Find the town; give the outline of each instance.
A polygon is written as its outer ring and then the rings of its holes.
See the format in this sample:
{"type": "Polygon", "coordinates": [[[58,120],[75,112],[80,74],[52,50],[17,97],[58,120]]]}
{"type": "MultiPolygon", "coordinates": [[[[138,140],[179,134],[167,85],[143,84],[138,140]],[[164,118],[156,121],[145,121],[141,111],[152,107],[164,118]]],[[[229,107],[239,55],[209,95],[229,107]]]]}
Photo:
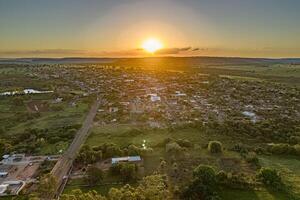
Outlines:
{"type": "MultiPolygon", "coordinates": [[[[9,197],[14,196],[25,196],[41,190],[45,198],[63,196],[72,193],[72,188],[108,187],[104,190],[100,189],[101,195],[107,194],[109,189],[127,183],[137,183],[145,177],[158,171],[168,174],[173,190],[184,187],[190,178],[193,167],[207,159],[212,163],[216,162],[219,168],[240,177],[242,172],[252,177],[260,166],[255,160],[259,158],[262,164],[268,160],[265,155],[278,154],[276,148],[289,148],[288,154],[298,155],[300,139],[298,128],[300,116],[300,94],[299,87],[275,81],[267,80],[228,73],[224,73],[224,69],[219,71],[215,68],[187,68],[163,69],[112,65],[113,64],[64,64],[10,65],[4,67],[2,73],[3,80],[0,94],[1,106],[6,105],[1,115],[2,121],[1,155],[3,159],[0,165],[0,195],[9,197]],[[47,188],[48,193],[40,188],[49,173],[56,179],[52,184],[57,186],[51,189],[47,188]],[[207,152],[211,145],[222,145],[218,151],[225,151],[222,155],[216,157],[207,152]],[[19,77],[19,82],[10,82],[13,77],[19,77]],[[185,169],[178,173],[178,166],[185,169]],[[99,177],[95,180],[91,177],[99,177]],[[199,151],[203,152],[200,157],[199,151]]],[[[242,180],[251,187],[262,187],[260,182],[242,180]]],[[[293,186],[295,191],[300,188],[293,186]]]]}

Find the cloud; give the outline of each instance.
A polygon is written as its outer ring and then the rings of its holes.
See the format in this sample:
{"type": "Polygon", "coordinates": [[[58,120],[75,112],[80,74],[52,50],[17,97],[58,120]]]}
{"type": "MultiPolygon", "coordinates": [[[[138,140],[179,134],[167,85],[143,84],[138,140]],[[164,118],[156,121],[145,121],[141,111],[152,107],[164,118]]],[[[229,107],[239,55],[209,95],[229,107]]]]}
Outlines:
{"type": "Polygon", "coordinates": [[[53,54],[82,54],[87,53],[86,51],[82,50],[64,49],[46,49],[42,50],[24,50],[6,51],[0,51],[0,54],[3,55],[33,55],[41,55],[46,54],[44,55],[53,54]]]}
{"type": "MultiPolygon", "coordinates": [[[[89,50],[67,49],[52,49],[30,50],[18,50],[4,51],[0,51],[0,57],[74,57],[111,57],[131,57],[146,56],[150,55],[141,48],[137,48],[133,49],[114,51],[93,51],[89,50]]],[[[166,55],[188,54],[195,53],[201,50],[200,48],[184,47],[175,47],[173,48],[164,48],[159,50],[154,54],[159,56],[166,55]]]]}
{"type": "Polygon", "coordinates": [[[27,57],[60,57],[85,56],[89,56],[91,52],[83,50],[67,49],[43,49],[41,50],[14,50],[4,51],[0,51],[0,57],[4,58],[8,58],[27,57]]]}
{"type": "Polygon", "coordinates": [[[189,47],[186,47],[182,48],[165,48],[161,49],[154,53],[157,54],[161,55],[170,54],[178,54],[184,52],[189,51],[193,48],[189,47]]]}

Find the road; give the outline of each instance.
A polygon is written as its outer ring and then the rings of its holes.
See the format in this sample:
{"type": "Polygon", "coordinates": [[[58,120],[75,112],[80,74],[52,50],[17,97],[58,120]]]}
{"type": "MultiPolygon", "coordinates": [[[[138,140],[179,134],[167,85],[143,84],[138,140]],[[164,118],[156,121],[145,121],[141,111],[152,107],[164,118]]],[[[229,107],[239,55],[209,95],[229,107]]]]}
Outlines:
{"type": "Polygon", "coordinates": [[[57,191],[55,197],[59,196],[63,190],[66,182],[66,178],[69,174],[71,170],[74,161],[79,151],[81,146],[85,141],[88,135],[89,131],[93,124],[94,117],[95,117],[100,104],[100,100],[98,99],[97,99],[90,109],[90,110],[86,117],[85,121],[84,121],[82,126],[78,131],[75,136],[71,144],[67,150],[63,155],[57,162],[53,169],[52,168],[51,175],[53,176],[57,179],[58,183],[57,191]]]}

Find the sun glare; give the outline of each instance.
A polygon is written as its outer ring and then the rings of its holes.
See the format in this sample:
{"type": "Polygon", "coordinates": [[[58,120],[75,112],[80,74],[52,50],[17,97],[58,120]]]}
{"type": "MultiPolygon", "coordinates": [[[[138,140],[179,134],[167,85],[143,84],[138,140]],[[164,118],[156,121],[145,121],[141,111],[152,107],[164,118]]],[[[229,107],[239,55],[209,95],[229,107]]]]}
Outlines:
{"type": "Polygon", "coordinates": [[[150,53],[155,53],[155,52],[163,47],[162,43],[159,40],[152,38],[151,39],[147,39],[147,40],[143,42],[142,47],[144,50],[150,53]]]}

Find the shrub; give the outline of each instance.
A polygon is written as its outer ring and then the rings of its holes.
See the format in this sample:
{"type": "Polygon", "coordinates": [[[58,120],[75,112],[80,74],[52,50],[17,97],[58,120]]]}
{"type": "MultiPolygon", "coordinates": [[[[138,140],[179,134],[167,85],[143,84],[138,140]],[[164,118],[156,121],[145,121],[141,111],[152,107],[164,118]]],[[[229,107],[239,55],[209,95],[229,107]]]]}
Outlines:
{"type": "Polygon", "coordinates": [[[259,160],[255,152],[251,152],[245,156],[247,157],[245,158],[248,163],[251,163],[257,166],[259,166],[259,160]]]}
{"type": "Polygon", "coordinates": [[[122,177],[123,181],[127,182],[135,180],[137,178],[137,174],[138,166],[134,164],[130,163],[119,163],[117,164],[113,164],[110,168],[110,172],[114,175],[118,175],[122,177]]]}
{"type": "Polygon", "coordinates": [[[293,147],[288,144],[285,144],[282,143],[278,144],[271,144],[270,147],[270,152],[276,154],[289,154],[293,152],[293,147]]]}
{"type": "Polygon", "coordinates": [[[261,169],[258,174],[258,176],[264,184],[271,187],[276,190],[282,190],[284,185],[279,174],[275,169],[265,168],[261,168],[261,169]]]}
{"type": "Polygon", "coordinates": [[[174,155],[178,154],[178,153],[182,152],[183,148],[177,143],[176,142],[172,142],[167,144],[166,145],[166,152],[171,154],[174,155]]]}
{"type": "Polygon", "coordinates": [[[102,182],[104,177],[103,171],[102,170],[92,166],[87,169],[87,173],[86,182],[91,186],[97,185],[98,184],[102,182]]]}
{"type": "Polygon", "coordinates": [[[193,145],[189,140],[185,139],[184,140],[180,139],[176,141],[181,147],[189,148],[193,146],[193,145]]]}
{"type": "Polygon", "coordinates": [[[216,184],[216,175],[215,171],[211,166],[205,165],[199,165],[198,167],[194,169],[193,173],[193,177],[196,179],[198,179],[205,183],[207,185],[211,186],[215,186],[216,184]]]}
{"type": "Polygon", "coordinates": [[[217,180],[215,170],[210,166],[204,165],[200,165],[194,170],[193,175],[194,179],[193,180],[183,191],[181,195],[181,199],[194,200],[202,199],[204,200],[219,199],[217,192],[218,188],[217,187],[217,180]]]}
{"type": "Polygon", "coordinates": [[[210,141],[208,145],[208,150],[212,153],[222,153],[222,143],[218,141],[210,141]]]}

